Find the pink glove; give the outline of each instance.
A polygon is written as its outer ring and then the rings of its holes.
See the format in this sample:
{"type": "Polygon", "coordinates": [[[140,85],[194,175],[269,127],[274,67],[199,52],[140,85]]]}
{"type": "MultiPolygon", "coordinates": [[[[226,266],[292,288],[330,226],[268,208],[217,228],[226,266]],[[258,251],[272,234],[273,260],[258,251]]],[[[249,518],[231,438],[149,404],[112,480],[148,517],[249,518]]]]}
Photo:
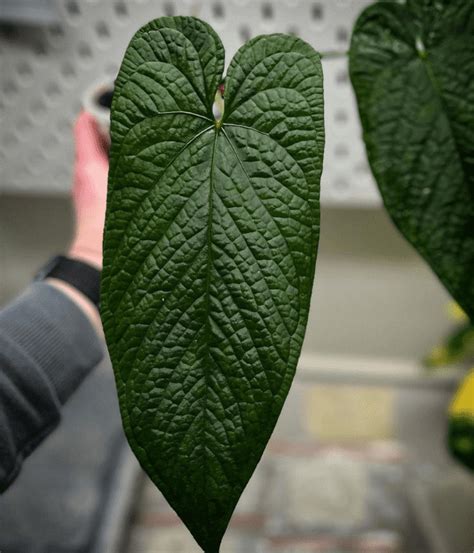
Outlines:
{"type": "Polygon", "coordinates": [[[82,112],[77,119],[74,131],[76,152],[74,170],[74,181],[72,193],[76,222],[75,235],[68,254],[71,257],[83,260],[99,268],[102,268],[102,239],[105,215],[107,188],[107,180],[109,164],[107,151],[95,120],[88,112],[82,112]]]}

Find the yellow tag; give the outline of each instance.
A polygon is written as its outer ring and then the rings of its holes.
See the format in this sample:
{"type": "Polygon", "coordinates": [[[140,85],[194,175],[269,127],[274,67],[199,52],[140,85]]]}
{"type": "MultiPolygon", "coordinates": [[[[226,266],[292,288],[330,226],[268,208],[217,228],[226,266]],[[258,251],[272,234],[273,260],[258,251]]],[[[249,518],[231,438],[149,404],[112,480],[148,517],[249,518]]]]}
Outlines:
{"type": "Polygon", "coordinates": [[[453,399],[449,408],[449,413],[454,416],[465,415],[472,417],[474,417],[474,369],[472,369],[464,379],[457,391],[453,399]]]}

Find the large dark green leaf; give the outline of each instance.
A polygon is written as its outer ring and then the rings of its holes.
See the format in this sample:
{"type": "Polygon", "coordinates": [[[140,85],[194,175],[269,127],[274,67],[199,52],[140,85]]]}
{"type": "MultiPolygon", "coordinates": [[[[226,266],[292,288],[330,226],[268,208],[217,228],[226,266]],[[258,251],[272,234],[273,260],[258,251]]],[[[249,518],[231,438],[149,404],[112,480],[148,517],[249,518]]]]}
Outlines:
{"type": "Polygon", "coordinates": [[[102,289],[102,320],[115,373],[124,425],[131,446],[143,466],[206,552],[217,552],[231,514],[269,439],[291,384],[303,340],[310,301],[319,231],[319,186],[324,144],[322,75],[318,53],[298,38],[282,35],[258,37],[243,46],[231,62],[225,84],[225,115],[219,123],[212,116],[213,99],[222,77],[224,54],[220,39],[208,25],[192,17],[160,18],[143,27],[130,42],[117,80],[112,109],[112,141],[102,289]]]}
{"type": "Polygon", "coordinates": [[[366,9],[359,18],[354,29],[350,51],[350,74],[357,98],[369,160],[387,209],[397,227],[427,261],[451,294],[474,321],[474,0],[408,0],[404,2],[379,2],[366,9]]]}

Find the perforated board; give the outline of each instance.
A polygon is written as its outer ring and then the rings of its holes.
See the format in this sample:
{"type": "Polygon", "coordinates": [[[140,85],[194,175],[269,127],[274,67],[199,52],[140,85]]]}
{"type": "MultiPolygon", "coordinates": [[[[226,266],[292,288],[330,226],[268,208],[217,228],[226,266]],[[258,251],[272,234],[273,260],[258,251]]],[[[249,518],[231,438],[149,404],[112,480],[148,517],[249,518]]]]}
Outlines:
{"type": "MultiPolygon", "coordinates": [[[[195,15],[209,22],[221,36],[225,47],[227,63],[241,44],[251,37],[261,33],[286,32],[297,34],[321,52],[347,50],[352,26],[357,16],[369,0],[261,0],[200,0],[55,0],[60,22],[48,26],[26,27],[17,26],[1,27],[0,35],[0,189],[4,191],[44,194],[67,193],[70,189],[73,157],[72,124],[80,108],[83,93],[94,82],[106,77],[114,78],[127,44],[134,32],[148,20],[163,15],[195,15]]],[[[347,72],[347,58],[323,59],[325,86],[326,147],[322,185],[322,202],[346,205],[377,205],[380,200],[367,164],[355,102],[347,72]]]]}

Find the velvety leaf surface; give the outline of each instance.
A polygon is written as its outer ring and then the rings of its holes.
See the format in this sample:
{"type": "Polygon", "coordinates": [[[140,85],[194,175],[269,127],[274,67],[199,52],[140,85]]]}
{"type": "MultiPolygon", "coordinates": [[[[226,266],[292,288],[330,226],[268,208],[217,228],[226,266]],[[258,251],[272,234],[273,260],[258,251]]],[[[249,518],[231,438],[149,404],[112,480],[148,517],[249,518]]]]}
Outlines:
{"type": "Polygon", "coordinates": [[[474,2],[470,0],[408,0],[404,2],[379,2],[366,9],[359,18],[354,29],[350,51],[350,74],[357,98],[369,161],[388,211],[398,228],[427,261],[451,294],[474,321],[474,2]]]}
{"type": "Polygon", "coordinates": [[[224,53],[220,40],[209,26],[194,18],[177,17],[157,19],[138,31],[128,48],[116,84],[112,110],[112,142],[104,252],[101,312],[108,346],[114,368],[125,430],[136,457],[207,553],[216,552],[234,508],[258,462],[275,425],[291,383],[303,340],[309,307],[319,232],[319,186],[324,143],[322,74],[318,53],[297,37],[277,35],[256,38],[242,47],[230,64],[225,86],[225,114],[220,124],[213,119],[212,106],[217,87],[222,80],[224,53]]]}

